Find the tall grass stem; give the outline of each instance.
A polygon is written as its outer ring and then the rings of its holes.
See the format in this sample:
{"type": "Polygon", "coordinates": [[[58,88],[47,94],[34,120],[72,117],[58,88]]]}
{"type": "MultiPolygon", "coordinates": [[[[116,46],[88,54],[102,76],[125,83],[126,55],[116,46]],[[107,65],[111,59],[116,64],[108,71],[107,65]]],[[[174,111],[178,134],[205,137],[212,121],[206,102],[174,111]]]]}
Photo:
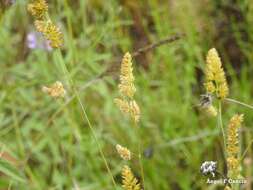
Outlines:
{"type": "Polygon", "coordinates": [[[89,127],[92,133],[92,135],[99,149],[100,154],[104,162],[104,163],[113,183],[115,189],[117,189],[117,186],[110,168],[108,163],[106,159],[101,146],[99,142],[94,129],[89,119],[85,108],[82,102],[79,94],[74,85],[74,83],[66,66],[63,60],[62,54],[60,50],[57,50],[57,56],[60,66],[62,69],[64,73],[64,75],[67,79],[67,81],[72,89],[77,99],[79,104],[80,104],[83,114],[83,119],[87,121],[89,127]]]}

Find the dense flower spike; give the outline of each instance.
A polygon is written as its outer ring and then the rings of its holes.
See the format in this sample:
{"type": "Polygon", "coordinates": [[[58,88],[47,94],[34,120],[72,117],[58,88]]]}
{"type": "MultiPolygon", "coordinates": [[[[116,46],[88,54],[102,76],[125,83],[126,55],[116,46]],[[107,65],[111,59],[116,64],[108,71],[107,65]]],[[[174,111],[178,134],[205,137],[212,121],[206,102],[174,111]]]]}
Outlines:
{"type": "Polygon", "coordinates": [[[50,96],[55,98],[64,97],[64,96],[66,93],[65,89],[64,88],[62,83],[58,81],[57,81],[49,87],[44,86],[42,87],[42,91],[46,93],[50,96]]]}
{"type": "Polygon", "coordinates": [[[33,3],[29,4],[28,5],[27,10],[28,8],[28,12],[32,13],[30,14],[32,15],[37,19],[43,19],[46,15],[48,10],[48,6],[46,1],[44,0],[34,0],[33,3]]]}
{"type": "Polygon", "coordinates": [[[63,36],[58,27],[56,26],[51,22],[50,21],[48,22],[37,20],[35,22],[35,27],[37,31],[43,33],[43,34],[48,41],[50,42],[50,46],[54,48],[58,48],[62,46],[63,42],[63,36]]]}
{"type": "Polygon", "coordinates": [[[127,52],[124,56],[122,60],[121,67],[120,82],[119,86],[119,90],[123,96],[126,96],[130,98],[133,98],[134,94],[136,91],[136,89],[133,82],[134,82],[133,70],[132,65],[132,59],[130,53],[127,52]]]}
{"type": "Polygon", "coordinates": [[[121,66],[120,83],[119,85],[118,85],[121,96],[121,98],[117,98],[114,100],[116,104],[123,113],[129,113],[132,119],[135,123],[139,122],[140,118],[140,109],[137,103],[134,99],[134,95],[136,91],[136,89],[134,85],[134,80],[132,64],[132,59],[130,53],[127,52],[124,56],[122,60],[121,66]]]}
{"type": "Polygon", "coordinates": [[[206,68],[205,70],[206,82],[204,85],[206,89],[207,93],[216,93],[217,97],[221,99],[223,99],[227,97],[229,91],[225,75],[225,73],[222,67],[222,63],[217,51],[215,50],[217,49],[213,48],[208,51],[208,52],[206,60],[206,68]]]}
{"type": "Polygon", "coordinates": [[[122,183],[123,185],[122,186],[124,190],[141,190],[140,184],[139,184],[137,179],[134,176],[130,168],[126,165],[125,165],[122,170],[122,179],[123,177],[122,183]]]}
{"type": "Polygon", "coordinates": [[[50,41],[50,46],[54,48],[58,48],[62,46],[63,42],[63,37],[62,33],[61,33],[59,28],[52,23],[50,22],[48,23],[47,23],[44,34],[46,38],[46,39],[50,41]]]}
{"type": "Polygon", "coordinates": [[[131,153],[127,148],[120,146],[122,145],[117,144],[116,147],[116,149],[121,158],[125,160],[131,160],[131,153]]]}
{"type": "Polygon", "coordinates": [[[48,15],[48,9],[47,4],[45,0],[35,0],[34,2],[28,5],[28,10],[35,18],[36,19],[34,23],[35,27],[37,31],[42,33],[49,42],[51,47],[54,48],[60,48],[63,44],[63,36],[60,30],[50,19],[48,15]]]}
{"type": "Polygon", "coordinates": [[[239,151],[239,147],[238,143],[239,143],[238,131],[243,121],[243,115],[242,115],[236,114],[238,115],[233,116],[230,121],[228,126],[227,137],[227,161],[228,173],[228,177],[233,178],[237,177],[239,174],[239,165],[240,165],[238,157],[239,151]]]}

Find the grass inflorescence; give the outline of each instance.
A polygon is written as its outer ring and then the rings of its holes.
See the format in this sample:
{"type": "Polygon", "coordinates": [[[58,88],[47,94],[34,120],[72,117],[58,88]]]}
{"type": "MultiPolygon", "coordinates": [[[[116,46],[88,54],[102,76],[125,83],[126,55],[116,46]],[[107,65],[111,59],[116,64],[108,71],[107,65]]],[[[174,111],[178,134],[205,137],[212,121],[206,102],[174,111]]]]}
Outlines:
{"type": "Polygon", "coordinates": [[[253,20],[252,7],[249,1],[241,2],[201,1],[197,3],[188,0],[172,1],[129,1],[78,1],[58,0],[54,1],[38,0],[23,1],[13,0],[0,0],[0,43],[1,47],[0,56],[1,63],[0,82],[0,177],[0,189],[39,190],[74,189],[104,190],[121,189],[127,190],[156,189],[221,189],[234,190],[243,189],[250,190],[252,185],[252,131],[251,127],[253,117],[252,94],[252,66],[253,32],[251,24],[253,20]],[[226,180],[221,184],[206,184],[207,178],[226,180]],[[242,180],[245,184],[232,184],[231,181],[242,180]],[[198,105],[199,93],[202,99],[198,105]],[[199,172],[200,165],[204,176],[199,172]]]}

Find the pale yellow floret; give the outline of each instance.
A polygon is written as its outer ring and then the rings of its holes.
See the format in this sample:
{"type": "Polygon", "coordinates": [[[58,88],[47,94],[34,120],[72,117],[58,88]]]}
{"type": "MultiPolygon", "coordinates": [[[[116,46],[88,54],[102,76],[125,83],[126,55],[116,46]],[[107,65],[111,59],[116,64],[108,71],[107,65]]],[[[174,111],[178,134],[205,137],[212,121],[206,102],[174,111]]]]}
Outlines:
{"type": "Polygon", "coordinates": [[[140,109],[138,105],[135,100],[131,100],[129,106],[130,104],[130,113],[132,118],[136,123],[139,122],[140,118],[140,109]]]}
{"type": "Polygon", "coordinates": [[[42,20],[35,20],[34,25],[35,25],[35,29],[39,32],[44,33],[46,32],[46,26],[47,22],[42,20]]]}
{"type": "Polygon", "coordinates": [[[206,113],[210,116],[214,117],[217,116],[217,109],[212,105],[208,106],[205,108],[206,113]]]}
{"type": "Polygon", "coordinates": [[[206,89],[207,93],[212,94],[215,92],[215,86],[213,82],[207,82],[205,83],[204,84],[204,85],[206,89]]]}
{"type": "Polygon", "coordinates": [[[115,104],[119,107],[120,111],[124,113],[129,113],[130,111],[130,106],[127,100],[126,100],[119,98],[115,98],[114,100],[115,104]]]}
{"type": "Polygon", "coordinates": [[[62,83],[58,81],[57,81],[49,87],[44,86],[42,87],[42,91],[46,93],[50,96],[55,98],[64,97],[64,96],[66,93],[65,89],[64,88],[62,83]]]}
{"type": "Polygon", "coordinates": [[[131,153],[127,148],[120,146],[122,145],[117,144],[116,147],[116,149],[121,158],[125,160],[131,160],[131,153]]]}

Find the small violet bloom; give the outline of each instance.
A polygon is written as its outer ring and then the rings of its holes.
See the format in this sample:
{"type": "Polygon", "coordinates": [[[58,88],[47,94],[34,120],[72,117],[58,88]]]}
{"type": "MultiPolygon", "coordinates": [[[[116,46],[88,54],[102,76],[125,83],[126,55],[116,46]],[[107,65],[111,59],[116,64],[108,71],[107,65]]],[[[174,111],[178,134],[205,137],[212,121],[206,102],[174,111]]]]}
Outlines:
{"type": "Polygon", "coordinates": [[[47,51],[51,51],[52,49],[53,48],[49,45],[49,41],[45,40],[41,34],[37,32],[29,32],[27,35],[26,41],[27,43],[27,47],[30,49],[42,49],[47,51]]]}

